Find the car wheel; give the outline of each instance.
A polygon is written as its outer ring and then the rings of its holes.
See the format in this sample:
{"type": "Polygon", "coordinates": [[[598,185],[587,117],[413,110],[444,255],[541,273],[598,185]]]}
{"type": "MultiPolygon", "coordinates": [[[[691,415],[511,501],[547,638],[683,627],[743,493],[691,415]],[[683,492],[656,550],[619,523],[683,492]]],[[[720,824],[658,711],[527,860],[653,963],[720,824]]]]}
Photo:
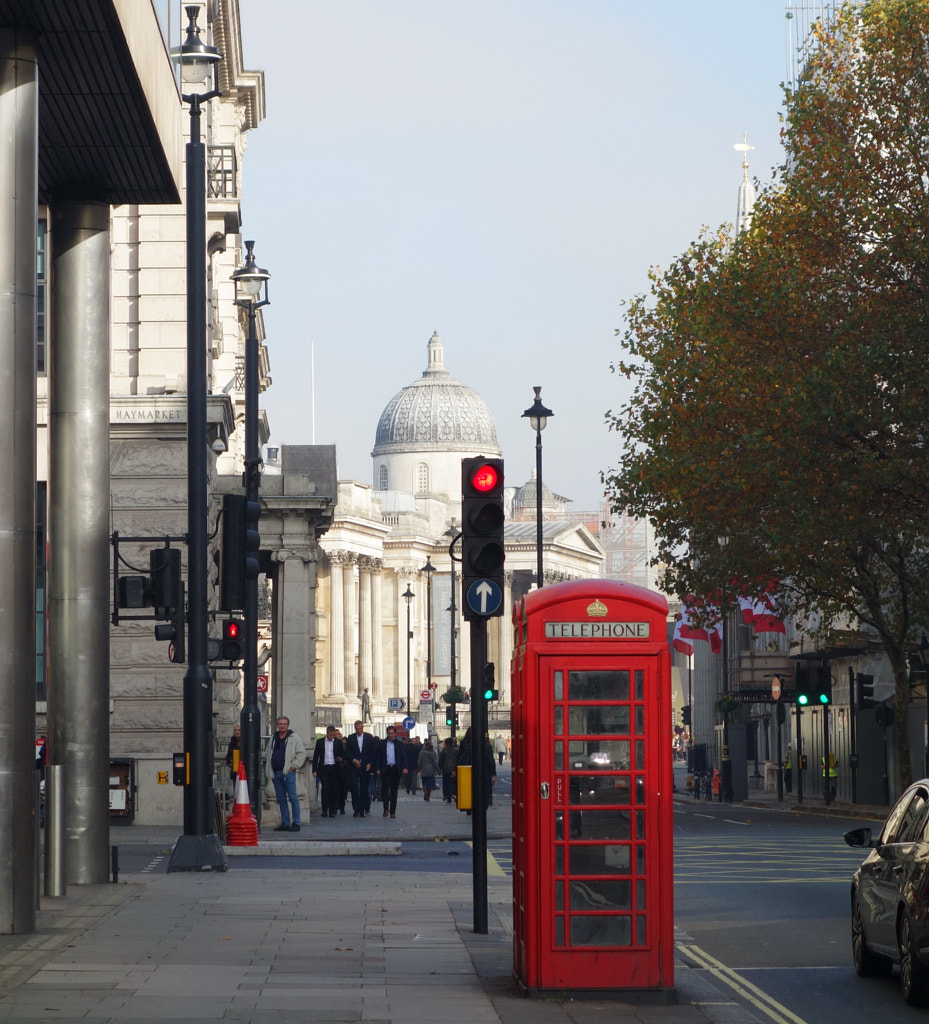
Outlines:
{"type": "Polygon", "coordinates": [[[900,978],[902,994],[908,1005],[919,1006],[924,1004],[929,993],[929,973],[919,960],[913,939],[911,923],[907,914],[903,913],[900,917],[898,928],[898,942],[900,954],[900,978]]]}
{"type": "Polygon", "coordinates": [[[862,977],[886,977],[891,973],[893,965],[891,961],[875,954],[868,949],[865,940],[858,897],[856,893],[852,897],[852,908],[851,919],[853,962],[857,974],[862,977]]]}

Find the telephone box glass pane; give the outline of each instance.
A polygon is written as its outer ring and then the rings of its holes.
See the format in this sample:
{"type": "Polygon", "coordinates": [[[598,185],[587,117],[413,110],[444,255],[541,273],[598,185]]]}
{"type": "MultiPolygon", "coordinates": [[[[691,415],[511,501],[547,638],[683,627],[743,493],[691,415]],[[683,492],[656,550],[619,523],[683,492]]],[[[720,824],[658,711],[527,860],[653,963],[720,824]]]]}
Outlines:
{"type": "MultiPolygon", "coordinates": [[[[626,740],[582,740],[576,739],[569,742],[569,769],[583,769],[601,771],[624,770],[630,768],[630,742],[626,740]]],[[[574,728],[574,711],[595,709],[571,709],[571,734],[584,731],[574,728]]]]}
{"type": "MultiPolygon", "coordinates": [[[[607,840],[631,840],[631,820],[629,811],[618,810],[573,810],[569,812],[570,838],[574,839],[607,840]]],[[[556,819],[556,836],[559,823],[556,819]]]]}
{"type": "MultiPolygon", "coordinates": [[[[569,701],[628,701],[630,690],[630,674],[628,670],[619,671],[569,671],[568,696],[569,701]]],[[[560,674],[556,672],[556,677],[560,674]]]]}
{"type": "Polygon", "coordinates": [[[643,776],[636,776],[636,804],[643,805],[645,802],[645,781],[643,776]]]}
{"type": "Polygon", "coordinates": [[[587,875],[611,875],[628,874],[630,870],[630,848],[625,845],[596,845],[570,844],[570,876],[587,875]]]}
{"type": "Polygon", "coordinates": [[[571,705],[569,709],[569,724],[570,732],[575,735],[600,735],[613,734],[628,735],[630,731],[630,711],[628,705],[584,706],[571,705]]]}
{"type": "Polygon", "coordinates": [[[600,776],[572,774],[569,778],[569,804],[574,805],[583,805],[598,804],[602,805],[627,804],[631,801],[628,777],[604,775],[600,776]]]}
{"type": "Polygon", "coordinates": [[[557,705],[554,709],[554,729],[555,735],[563,735],[563,708],[557,705]]]}
{"type": "Polygon", "coordinates": [[[563,700],[563,672],[557,669],[554,673],[554,700],[559,701],[563,700]]]}
{"type": "Polygon", "coordinates": [[[626,880],[589,879],[591,880],[570,880],[570,910],[595,910],[626,911],[631,910],[631,882],[626,880]]]}
{"type": "Polygon", "coordinates": [[[559,740],[555,742],[555,771],[564,771],[563,758],[563,742],[559,740]]]}
{"type": "Polygon", "coordinates": [[[644,707],[640,705],[635,708],[636,735],[643,735],[645,730],[644,727],[644,707]]]}
{"type": "Polygon", "coordinates": [[[629,945],[631,941],[631,918],[624,916],[592,916],[570,915],[570,936],[572,946],[606,946],[629,945]]]}
{"type": "Polygon", "coordinates": [[[635,675],[635,699],[639,701],[644,700],[644,672],[641,670],[636,670],[635,675]]]}

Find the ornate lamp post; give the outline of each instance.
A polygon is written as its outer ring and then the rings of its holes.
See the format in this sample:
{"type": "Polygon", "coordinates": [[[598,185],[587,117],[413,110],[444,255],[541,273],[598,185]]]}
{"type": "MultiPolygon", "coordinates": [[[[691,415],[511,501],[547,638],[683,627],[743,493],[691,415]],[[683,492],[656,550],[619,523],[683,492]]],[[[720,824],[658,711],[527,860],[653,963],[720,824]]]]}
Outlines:
{"type": "Polygon", "coordinates": [[[221,94],[215,87],[215,68],[222,56],[216,48],[201,42],[197,20],[199,5],[185,8],[189,19],[186,39],[179,52],[184,86],[204,86],[212,76],[214,88],[182,94],[182,100],[190,105],[190,137],[186,151],[187,376],[188,587],[188,668],[183,681],[183,725],[186,774],[184,789],[184,833],[175,844],[168,871],[226,870],[226,859],[213,826],[212,763],[213,728],[212,709],[212,676],[207,659],[208,619],[207,441],[206,306],[206,148],[201,139],[200,118],[203,103],[221,94]]]}
{"type": "Polygon", "coordinates": [[[407,590],[401,595],[406,603],[406,629],[407,633],[406,656],[406,706],[407,716],[411,715],[411,642],[413,634],[411,628],[411,605],[415,595],[408,582],[407,590]]]}
{"type": "MultiPolygon", "coordinates": [[[[437,568],[431,564],[431,556],[427,556],[427,563],[419,570],[427,576],[427,639],[426,662],[427,687],[432,695],[432,675],[433,657],[432,634],[432,580],[437,568]]],[[[433,700],[433,710],[436,702],[433,700]]]]}
{"type": "MultiPolygon", "coordinates": [[[[256,311],[269,303],[268,290],[269,273],[256,265],[253,253],[254,241],[245,241],[246,255],[244,264],[231,275],[236,287],[236,305],[247,311],[247,326],[245,356],[245,453],[244,472],[246,501],[257,510],[262,466],[259,441],[259,343],[256,327],[256,311]]],[[[245,628],[243,670],[243,706],[240,719],[244,758],[252,813],[260,824],[261,815],[260,714],[257,683],[258,607],[258,563],[249,559],[246,569],[245,602],[244,612],[245,628]]],[[[247,514],[246,530],[256,526],[247,514]]]]}
{"type": "Polygon", "coordinates": [[[535,398],[532,406],[523,413],[522,417],[529,418],[530,428],[536,432],[536,482],[537,492],[536,496],[537,542],[537,587],[541,588],[543,584],[543,540],[542,497],[542,448],[541,433],[546,427],[548,418],[554,415],[552,411],[544,406],[540,397],[541,387],[533,387],[535,398]]]}
{"type": "MultiPolygon", "coordinates": [[[[731,803],[733,795],[732,788],[732,768],[729,745],[729,709],[723,712],[723,746],[721,764],[721,778],[720,801],[731,803]]],[[[722,622],[723,695],[728,698],[729,692],[729,667],[728,622],[729,615],[728,596],[724,589],[723,593],[722,622]]],[[[718,536],[718,542],[724,554],[728,546],[730,537],[726,534],[718,536]]]]}

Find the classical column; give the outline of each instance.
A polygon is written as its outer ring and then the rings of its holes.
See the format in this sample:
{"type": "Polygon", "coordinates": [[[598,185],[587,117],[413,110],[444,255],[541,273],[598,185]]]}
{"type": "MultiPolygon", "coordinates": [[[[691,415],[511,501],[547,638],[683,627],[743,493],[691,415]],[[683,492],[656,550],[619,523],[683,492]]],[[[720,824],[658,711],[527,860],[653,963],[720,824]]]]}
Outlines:
{"type": "Polygon", "coordinates": [[[344,660],[344,650],[345,644],[343,598],[343,561],[346,553],[341,551],[329,553],[330,573],[329,629],[329,696],[343,696],[345,691],[344,660]]]}
{"type": "Polygon", "coordinates": [[[370,695],[373,687],[372,668],[372,612],[371,608],[372,588],[372,559],[363,556],[359,561],[359,674],[358,689],[359,695],[366,687],[370,695]]]}
{"type": "Polygon", "coordinates": [[[372,576],[372,673],[371,696],[379,698],[383,696],[383,656],[382,633],[382,581],[383,563],[379,560],[375,560],[372,576]]]}
{"type": "Polygon", "coordinates": [[[501,703],[511,704],[511,691],[510,666],[513,649],[512,598],[513,572],[504,572],[503,614],[497,620],[499,660],[497,666],[497,687],[501,695],[501,703]]]}
{"type": "Polygon", "coordinates": [[[0,810],[0,933],[22,933],[35,931],[36,917],[34,798],[35,643],[36,457],[36,255],[39,79],[34,35],[4,27],[0,31],[0,123],[3,127],[3,144],[0,148],[0,371],[3,399],[0,408],[3,441],[0,457],[0,559],[3,583],[0,595],[0,810]]]}
{"type": "Polygon", "coordinates": [[[110,608],[109,529],[110,461],[109,434],[109,205],[102,203],[62,202],[50,207],[52,309],[49,357],[49,489],[48,512],[49,564],[48,586],[49,718],[50,748],[54,763],[62,765],[66,882],[81,884],[105,884],[109,879],[109,612],[110,608]]]}
{"type": "Polygon", "coordinates": [[[359,694],[357,676],[356,658],[357,640],[355,572],[357,554],[347,553],[342,565],[343,575],[343,643],[344,689],[345,694],[354,697],[359,694]]]}

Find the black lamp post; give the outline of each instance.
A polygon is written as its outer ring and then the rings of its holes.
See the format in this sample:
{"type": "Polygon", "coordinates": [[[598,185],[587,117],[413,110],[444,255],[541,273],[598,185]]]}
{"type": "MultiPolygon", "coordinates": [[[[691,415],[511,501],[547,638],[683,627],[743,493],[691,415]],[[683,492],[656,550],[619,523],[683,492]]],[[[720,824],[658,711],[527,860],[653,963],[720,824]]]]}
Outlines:
{"type": "MultiPolygon", "coordinates": [[[[723,747],[722,751],[720,801],[731,803],[733,798],[732,783],[732,768],[729,745],[729,713],[728,708],[723,712],[723,747]]],[[[723,693],[724,698],[729,696],[729,659],[728,636],[728,619],[729,615],[728,596],[724,589],[723,593],[722,622],[723,693]]],[[[730,539],[728,535],[719,535],[718,542],[725,554],[730,539]]]]}
{"type": "MultiPolygon", "coordinates": [[[[244,264],[231,275],[236,287],[236,305],[247,311],[247,329],[245,347],[245,444],[244,477],[246,501],[258,509],[262,463],[259,442],[259,341],[256,328],[256,311],[269,303],[268,290],[269,273],[256,265],[253,253],[254,241],[245,241],[246,255],[244,264]]],[[[240,719],[244,758],[252,813],[259,824],[261,818],[260,753],[261,731],[257,684],[258,606],[258,564],[254,561],[246,570],[244,620],[245,626],[243,670],[243,706],[240,719]]],[[[247,528],[254,525],[246,515],[247,528]]]]}
{"type": "Polygon", "coordinates": [[[427,644],[426,661],[427,689],[432,693],[432,618],[432,580],[437,568],[431,564],[431,556],[427,556],[427,563],[419,570],[427,576],[427,644]]]}
{"type": "Polygon", "coordinates": [[[207,527],[207,474],[206,275],[206,148],[200,137],[201,104],[221,94],[215,87],[215,68],[221,57],[218,50],[201,42],[197,20],[199,5],[185,7],[189,20],[186,39],[179,52],[184,85],[203,86],[212,75],[214,87],[204,92],[183,93],[181,98],[190,105],[190,136],[186,151],[187,376],[188,589],[188,668],[183,681],[183,727],[185,756],[184,833],[175,845],[168,871],[226,870],[226,859],[213,826],[212,763],[213,759],[212,676],[207,659],[208,620],[207,577],[208,532],[207,527]]]}
{"type": "Polygon", "coordinates": [[[543,540],[542,497],[542,448],[541,433],[546,427],[548,418],[553,416],[553,412],[544,406],[540,397],[541,387],[534,387],[534,401],[532,406],[523,413],[521,417],[528,417],[531,429],[536,432],[536,474],[537,562],[537,587],[541,588],[543,584],[543,540]]]}
{"type": "MultiPolygon", "coordinates": [[[[929,723],[929,638],[924,630],[921,636],[917,651],[923,671],[923,676],[926,688],[927,716],[927,723],[929,723]]],[[[929,777],[929,741],[927,741],[924,766],[925,768],[925,777],[929,777]]]]}
{"type": "Polygon", "coordinates": [[[411,628],[411,605],[414,597],[414,593],[409,584],[402,596],[406,603],[406,623],[407,633],[406,656],[406,706],[407,716],[411,715],[411,642],[413,634],[411,628]]]}

